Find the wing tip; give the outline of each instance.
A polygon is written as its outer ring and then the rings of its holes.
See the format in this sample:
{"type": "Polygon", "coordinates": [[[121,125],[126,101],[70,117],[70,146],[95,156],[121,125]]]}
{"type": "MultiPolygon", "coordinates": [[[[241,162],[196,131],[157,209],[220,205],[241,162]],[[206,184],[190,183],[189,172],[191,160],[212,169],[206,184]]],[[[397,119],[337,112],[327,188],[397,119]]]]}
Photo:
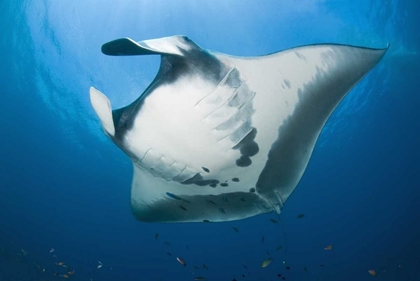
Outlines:
{"type": "Polygon", "coordinates": [[[94,87],[90,87],[90,97],[91,103],[93,108],[100,120],[104,130],[107,134],[111,137],[115,135],[115,129],[112,115],[111,104],[108,98],[102,93],[94,87]]]}

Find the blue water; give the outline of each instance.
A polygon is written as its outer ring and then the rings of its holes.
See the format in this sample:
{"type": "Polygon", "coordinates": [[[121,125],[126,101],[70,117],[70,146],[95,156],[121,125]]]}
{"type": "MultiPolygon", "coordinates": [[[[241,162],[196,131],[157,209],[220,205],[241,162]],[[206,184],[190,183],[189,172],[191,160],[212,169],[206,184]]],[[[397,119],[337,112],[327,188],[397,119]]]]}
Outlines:
{"type": "Polygon", "coordinates": [[[282,280],[276,275],[280,273],[289,280],[374,280],[367,270],[376,269],[378,280],[420,280],[420,180],[420,120],[420,71],[420,4],[416,1],[369,0],[339,1],[304,0],[294,1],[43,1],[4,1],[0,1],[0,87],[1,91],[0,114],[0,280],[65,280],[60,275],[69,271],[55,263],[64,262],[74,273],[70,280],[193,280],[194,276],[203,276],[211,280],[282,280]],[[261,55],[300,45],[316,43],[336,43],[378,47],[391,46],[383,60],[344,99],[329,120],[320,137],[304,176],[282,211],[280,224],[272,224],[269,219],[278,219],[275,214],[263,215],[235,222],[207,224],[177,224],[143,223],[135,220],[130,209],[131,162],[104,134],[89,102],[89,87],[94,86],[106,93],[115,108],[127,105],[139,96],[152,80],[159,66],[159,56],[129,57],[106,57],[100,51],[101,44],[125,36],[140,40],[184,34],[205,48],[240,56],[261,55]],[[274,260],[267,268],[261,268],[261,262],[268,257],[268,250],[274,260]],[[184,268],[175,260],[176,255],[187,261],[184,268]],[[325,245],[334,245],[331,251],[324,251],[325,245]],[[98,270],[99,260],[104,266],[98,270]],[[284,260],[291,270],[285,269],[284,260]]]}

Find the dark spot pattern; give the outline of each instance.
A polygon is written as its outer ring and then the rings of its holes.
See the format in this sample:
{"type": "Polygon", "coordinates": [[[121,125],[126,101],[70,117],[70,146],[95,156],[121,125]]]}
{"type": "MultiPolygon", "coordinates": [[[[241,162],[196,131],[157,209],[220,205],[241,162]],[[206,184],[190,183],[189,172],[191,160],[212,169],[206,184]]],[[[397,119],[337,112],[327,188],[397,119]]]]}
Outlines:
{"type": "Polygon", "coordinates": [[[191,178],[182,182],[182,184],[187,184],[185,185],[194,184],[200,186],[204,186],[208,185],[212,187],[216,187],[219,182],[220,181],[212,179],[206,180],[204,180],[200,173],[198,173],[191,178]]]}
{"type": "Polygon", "coordinates": [[[209,173],[210,171],[208,168],[204,167],[201,168],[206,172],[209,173]]]}
{"type": "Polygon", "coordinates": [[[231,181],[235,182],[239,182],[239,178],[236,177],[231,179],[233,180],[231,181]]]}
{"type": "Polygon", "coordinates": [[[258,144],[254,141],[255,137],[256,137],[257,131],[254,127],[237,145],[232,148],[238,150],[239,149],[241,154],[242,154],[240,158],[236,160],[236,165],[240,167],[246,167],[251,165],[253,161],[249,158],[255,155],[259,152],[259,148],[258,144]]]}
{"type": "Polygon", "coordinates": [[[249,192],[250,191],[251,192],[255,192],[257,190],[254,188],[250,188],[249,192]]]}
{"type": "Polygon", "coordinates": [[[290,89],[291,88],[291,84],[289,80],[285,79],[283,80],[286,86],[290,89]]]}
{"type": "Polygon", "coordinates": [[[228,183],[221,183],[220,186],[225,187],[229,186],[228,185],[228,183]]]}
{"type": "Polygon", "coordinates": [[[238,159],[236,161],[236,165],[240,167],[246,167],[251,165],[252,161],[249,157],[243,155],[238,159]]]}

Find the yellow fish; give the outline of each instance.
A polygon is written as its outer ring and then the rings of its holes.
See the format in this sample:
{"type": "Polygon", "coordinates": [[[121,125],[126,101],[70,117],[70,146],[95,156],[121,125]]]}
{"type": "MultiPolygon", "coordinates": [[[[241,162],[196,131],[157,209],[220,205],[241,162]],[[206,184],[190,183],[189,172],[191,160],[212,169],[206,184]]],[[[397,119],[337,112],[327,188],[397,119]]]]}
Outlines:
{"type": "Polygon", "coordinates": [[[273,258],[269,258],[265,260],[264,260],[261,265],[262,268],[264,268],[268,266],[273,260],[273,258]]]}

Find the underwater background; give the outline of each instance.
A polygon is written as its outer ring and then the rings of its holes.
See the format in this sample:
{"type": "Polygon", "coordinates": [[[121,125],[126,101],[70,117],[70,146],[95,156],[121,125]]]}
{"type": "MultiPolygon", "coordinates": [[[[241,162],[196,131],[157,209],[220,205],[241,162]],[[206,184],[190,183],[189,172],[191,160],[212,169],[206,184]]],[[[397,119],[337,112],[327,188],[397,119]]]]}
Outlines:
{"type": "Polygon", "coordinates": [[[319,1],[315,0],[249,1],[138,1],[132,0],[110,1],[21,1],[1,0],[0,5],[0,129],[0,280],[114,280],[193,280],[199,276],[211,280],[316,280],[420,280],[420,149],[420,56],[420,2],[404,0],[319,1]],[[122,37],[130,37],[138,41],[173,35],[186,35],[204,48],[238,56],[258,56],[301,45],[317,43],[338,43],[380,48],[391,46],[382,61],[350,92],[333,113],[322,132],[303,178],[285,205],[279,219],[275,213],[224,223],[144,223],[136,221],[130,210],[131,160],[105,136],[89,101],[89,87],[94,86],[107,94],[115,109],[125,106],[137,98],[152,81],[159,67],[160,56],[107,57],[100,50],[103,43],[122,37]],[[274,260],[263,269],[260,264],[270,257],[274,260]],[[184,268],[175,258],[181,257],[188,263],[184,268]],[[367,271],[376,270],[375,278],[367,271]]]}

